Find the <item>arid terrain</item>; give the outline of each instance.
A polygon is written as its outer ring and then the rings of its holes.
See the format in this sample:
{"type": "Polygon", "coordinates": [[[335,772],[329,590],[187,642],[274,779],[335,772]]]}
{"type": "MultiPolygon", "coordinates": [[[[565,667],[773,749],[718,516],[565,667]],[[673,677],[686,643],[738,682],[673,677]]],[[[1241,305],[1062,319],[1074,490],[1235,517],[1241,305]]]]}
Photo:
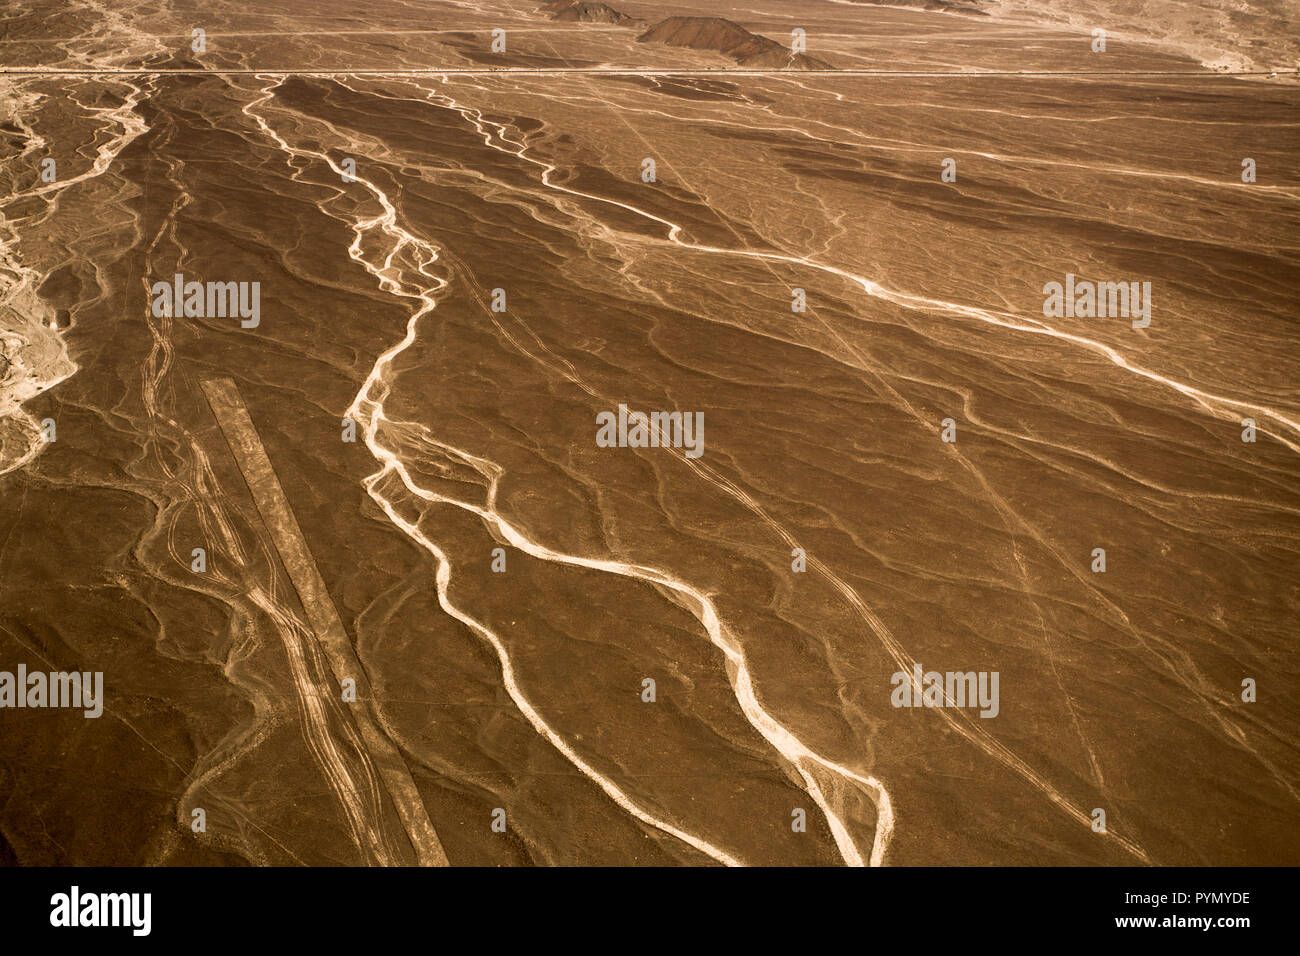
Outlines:
{"type": "Polygon", "coordinates": [[[1300,2],[1105,0],[1069,3],[809,0],[572,3],[531,0],[276,1],[11,0],[0,16],[0,856],[5,864],[376,865],[1223,865],[1300,863],[1300,2]],[[25,694],[21,672],[102,674],[101,716],[25,694]],[[928,698],[929,674],[971,676],[928,698]],[[992,699],[954,699],[954,685],[992,691],[992,699]]]}

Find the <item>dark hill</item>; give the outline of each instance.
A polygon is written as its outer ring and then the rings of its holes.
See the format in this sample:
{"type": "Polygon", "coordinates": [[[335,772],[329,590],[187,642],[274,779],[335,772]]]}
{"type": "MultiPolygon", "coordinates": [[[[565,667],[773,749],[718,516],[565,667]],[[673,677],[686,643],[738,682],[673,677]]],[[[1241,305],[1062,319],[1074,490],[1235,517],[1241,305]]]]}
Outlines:
{"type": "Polygon", "coordinates": [[[783,68],[813,70],[835,69],[829,63],[802,53],[795,54],[774,40],[753,33],[727,19],[715,17],[687,17],[679,16],[666,19],[652,26],[638,37],[638,42],[658,42],[673,46],[717,52],[730,57],[743,66],[759,68],[783,68]]]}

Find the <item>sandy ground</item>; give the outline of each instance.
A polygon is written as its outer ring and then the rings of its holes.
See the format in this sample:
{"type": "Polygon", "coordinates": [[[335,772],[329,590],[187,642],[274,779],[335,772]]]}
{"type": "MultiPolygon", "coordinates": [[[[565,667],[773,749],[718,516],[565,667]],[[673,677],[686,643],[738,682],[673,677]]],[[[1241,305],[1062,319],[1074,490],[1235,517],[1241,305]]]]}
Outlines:
{"type": "MultiPolygon", "coordinates": [[[[0,858],[17,863],[347,863],[558,864],[1293,864],[1300,856],[1297,623],[1300,447],[1295,85],[1215,75],[1189,55],[1121,39],[1093,54],[1087,29],[894,8],[761,2],[714,13],[789,46],[795,25],[833,70],[741,73],[725,53],[636,40],[642,26],[555,22],[526,4],[395,4],[185,8],[23,3],[0,25],[0,57],[8,67],[126,72],[2,76],[10,118],[0,127],[5,346],[0,406],[0,668],[104,671],[108,702],[98,721],[69,710],[0,710],[0,858]],[[596,415],[619,407],[703,413],[703,449],[600,447],[596,415]],[[999,673],[1000,709],[893,707],[891,676],[923,670],[999,673]],[[1151,319],[1044,315],[1044,284],[1065,279],[1151,283],[1151,319]],[[259,282],[261,324],[156,309],[150,286],[179,274],[198,282],[259,282]],[[228,403],[210,403],[212,381],[230,382],[228,403]]],[[[699,8],[614,3],[647,22],[699,8]]]]}

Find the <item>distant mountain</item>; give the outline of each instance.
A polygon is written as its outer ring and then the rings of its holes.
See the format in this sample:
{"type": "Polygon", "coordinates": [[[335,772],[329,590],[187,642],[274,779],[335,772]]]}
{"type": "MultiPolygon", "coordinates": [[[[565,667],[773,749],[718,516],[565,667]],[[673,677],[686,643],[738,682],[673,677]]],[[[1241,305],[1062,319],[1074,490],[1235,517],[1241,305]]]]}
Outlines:
{"type": "Polygon", "coordinates": [[[560,21],[618,24],[632,23],[636,19],[604,3],[596,2],[578,2],[578,0],[553,0],[539,8],[552,14],[551,20],[560,21]]]}
{"type": "Polygon", "coordinates": [[[664,20],[651,27],[637,38],[638,42],[656,42],[674,46],[718,52],[730,57],[740,65],[761,68],[783,68],[809,70],[830,70],[835,68],[825,61],[802,53],[796,54],[775,41],[753,33],[727,19],[715,17],[696,17],[676,16],[664,20]]]}

